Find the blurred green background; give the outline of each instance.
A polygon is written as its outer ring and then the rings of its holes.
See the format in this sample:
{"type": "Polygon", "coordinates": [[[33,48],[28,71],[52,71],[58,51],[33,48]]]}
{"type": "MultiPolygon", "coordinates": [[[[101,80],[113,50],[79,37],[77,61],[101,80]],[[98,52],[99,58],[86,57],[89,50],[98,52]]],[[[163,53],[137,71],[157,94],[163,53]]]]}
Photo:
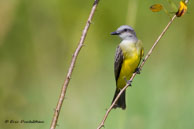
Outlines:
{"type": "MultiPolygon", "coordinates": [[[[93,3],[94,0],[0,0],[0,123],[0,129],[44,129],[49,128],[58,99],[64,79],[70,63],[72,55],[76,47],[93,3]],[[13,124],[5,123],[4,120],[40,120],[45,122],[41,124],[13,124]]],[[[115,82],[113,68],[114,56],[116,47],[121,40],[117,37],[110,36],[110,32],[115,30],[121,25],[126,24],[131,25],[136,31],[138,38],[144,42],[145,54],[149,50],[153,43],[171,18],[163,12],[155,13],[151,12],[149,8],[152,4],[161,3],[171,12],[175,12],[176,8],[171,8],[172,5],[167,2],[169,0],[151,0],[147,1],[133,0],[122,0],[118,1],[106,0],[101,0],[96,12],[84,46],[78,58],[73,74],[59,118],[57,129],[93,129],[97,128],[112,100],[113,95],[115,91],[115,82]]],[[[193,1],[190,1],[188,8],[188,13],[182,17],[175,20],[170,28],[161,40],[151,56],[146,63],[141,74],[136,77],[133,82],[133,86],[127,89],[127,110],[118,109],[111,112],[105,124],[106,129],[193,129],[194,125],[194,39],[194,14],[193,1]]],[[[175,5],[178,7],[179,0],[174,0],[175,5]]]]}

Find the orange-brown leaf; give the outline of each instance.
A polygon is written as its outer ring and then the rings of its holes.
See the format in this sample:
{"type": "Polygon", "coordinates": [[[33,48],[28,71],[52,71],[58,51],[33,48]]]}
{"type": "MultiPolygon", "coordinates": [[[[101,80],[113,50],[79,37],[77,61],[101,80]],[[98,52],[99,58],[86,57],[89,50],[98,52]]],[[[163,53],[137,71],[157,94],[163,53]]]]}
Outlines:
{"type": "Polygon", "coordinates": [[[155,4],[151,6],[150,9],[152,12],[158,12],[162,10],[163,8],[164,7],[160,4],[155,4]]]}

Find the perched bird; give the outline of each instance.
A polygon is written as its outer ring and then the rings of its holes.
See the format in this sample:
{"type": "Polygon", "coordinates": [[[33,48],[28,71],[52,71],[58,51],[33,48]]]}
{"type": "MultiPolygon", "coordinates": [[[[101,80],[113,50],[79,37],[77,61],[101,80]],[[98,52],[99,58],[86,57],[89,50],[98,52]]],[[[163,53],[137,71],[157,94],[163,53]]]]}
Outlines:
{"type": "MultiPolygon", "coordinates": [[[[127,80],[129,80],[134,72],[136,72],[137,69],[138,71],[138,66],[140,62],[144,52],[143,51],[142,43],[136,36],[136,34],[132,27],[131,27],[127,25],[121,25],[116,31],[111,33],[111,35],[118,35],[122,40],[120,44],[118,46],[116,50],[116,52],[114,64],[114,70],[116,82],[116,89],[112,103],[114,103],[113,102],[120,91],[126,84],[127,80]]],[[[124,91],[116,103],[113,108],[120,108],[125,109],[126,107],[125,95],[125,91],[124,91]]]]}

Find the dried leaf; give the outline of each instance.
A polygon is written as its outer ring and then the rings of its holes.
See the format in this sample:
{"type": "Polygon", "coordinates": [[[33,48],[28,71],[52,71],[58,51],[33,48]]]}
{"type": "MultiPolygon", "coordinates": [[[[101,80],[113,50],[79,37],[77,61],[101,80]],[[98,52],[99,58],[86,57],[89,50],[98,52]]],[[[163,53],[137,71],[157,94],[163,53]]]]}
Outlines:
{"type": "Polygon", "coordinates": [[[163,8],[164,7],[160,4],[155,4],[151,6],[150,9],[152,12],[158,12],[162,10],[163,8]]]}

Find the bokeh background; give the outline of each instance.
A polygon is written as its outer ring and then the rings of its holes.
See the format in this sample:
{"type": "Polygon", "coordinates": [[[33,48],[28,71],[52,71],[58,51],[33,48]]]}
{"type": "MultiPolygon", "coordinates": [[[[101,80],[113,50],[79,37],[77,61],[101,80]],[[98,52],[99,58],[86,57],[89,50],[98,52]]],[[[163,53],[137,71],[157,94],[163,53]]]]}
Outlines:
{"type": "MultiPolygon", "coordinates": [[[[50,125],[64,79],[70,63],[72,55],[76,47],[92,6],[94,0],[0,0],[0,129],[48,129],[50,125]],[[41,124],[14,124],[4,123],[5,120],[36,120],[45,121],[41,124]]],[[[155,3],[161,3],[169,10],[171,17],[179,5],[179,0],[151,0],[147,1],[133,0],[122,0],[118,1],[106,0],[101,0],[96,12],[86,39],[85,44],[78,58],[60,115],[58,123],[57,129],[93,129],[97,128],[112,100],[113,95],[115,91],[115,82],[113,68],[114,56],[116,47],[121,40],[117,37],[111,36],[109,33],[115,30],[121,25],[126,24],[131,25],[136,31],[138,38],[142,40],[145,48],[145,53],[147,53],[151,46],[171,18],[162,11],[157,13],[152,13],[148,8],[155,3]]],[[[175,20],[170,28],[161,40],[151,56],[146,63],[140,75],[136,76],[133,82],[133,86],[127,89],[127,110],[118,109],[112,110],[105,124],[106,129],[193,129],[194,125],[194,28],[193,1],[190,1],[188,8],[188,13],[182,17],[175,20]]]]}

